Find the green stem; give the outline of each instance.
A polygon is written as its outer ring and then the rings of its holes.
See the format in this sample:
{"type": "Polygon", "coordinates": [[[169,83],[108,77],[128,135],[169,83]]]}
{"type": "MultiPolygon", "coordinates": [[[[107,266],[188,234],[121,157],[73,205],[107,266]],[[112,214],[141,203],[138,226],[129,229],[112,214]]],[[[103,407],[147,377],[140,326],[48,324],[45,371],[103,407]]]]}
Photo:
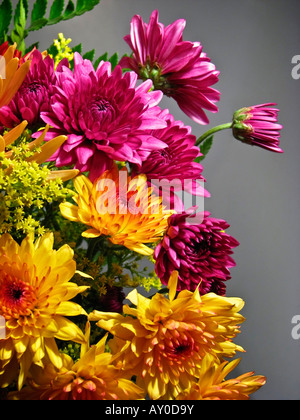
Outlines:
{"type": "Polygon", "coordinates": [[[195,145],[198,146],[207,138],[219,131],[232,128],[232,122],[228,123],[225,123],[212,128],[199,137],[196,141],[195,145]]]}

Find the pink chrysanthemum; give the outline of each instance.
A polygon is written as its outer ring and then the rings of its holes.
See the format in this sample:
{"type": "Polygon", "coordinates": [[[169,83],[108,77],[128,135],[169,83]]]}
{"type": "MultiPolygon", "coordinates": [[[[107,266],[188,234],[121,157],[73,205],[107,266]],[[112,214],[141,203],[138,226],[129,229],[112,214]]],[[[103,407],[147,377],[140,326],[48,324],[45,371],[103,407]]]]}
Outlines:
{"type": "Polygon", "coordinates": [[[9,105],[2,107],[0,111],[0,122],[4,127],[11,128],[19,124],[24,120],[27,120],[30,127],[38,128],[39,123],[44,124],[40,117],[41,112],[47,111],[49,108],[49,103],[54,91],[55,80],[54,61],[48,56],[44,57],[38,50],[34,50],[30,56],[31,62],[30,69],[22,85],[13,98],[9,105]]]}
{"type": "Polygon", "coordinates": [[[229,268],[235,266],[235,262],[230,255],[234,253],[231,249],[239,245],[238,241],[224,231],[230,226],[226,221],[210,217],[210,213],[204,211],[202,224],[192,224],[188,213],[172,215],[169,219],[169,227],[162,241],[155,249],[154,257],[156,261],[155,268],[157,274],[163,284],[167,284],[172,271],[177,270],[179,275],[178,280],[178,290],[182,290],[186,289],[194,291],[198,285],[200,294],[205,294],[212,291],[221,295],[225,294],[225,286],[222,282],[231,278],[229,268]]]}
{"type": "Polygon", "coordinates": [[[164,94],[175,99],[182,111],[199,124],[207,124],[209,121],[203,109],[216,113],[218,109],[215,104],[220,98],[220,92],[210,87],[218,82],[219,72],[202,50],[202,45],[198,42],[183,41],[182,34],[186,23],[185,19],[179,19],[166,27],[158,21],[158,11],[156,10],[151,13],[149,24],[144,23],[141,17],[136,15],[132,18],[130,34],[123,38],[133,51],[132,57],[123,57],[120,62],[121,67],[133,69],[142,80],[152,79],[155,89],[162,90],[164,94]]]}
{"type": "Polygon", "coordinates": [[[280,131],[283,127],[279,124],[277,120],[279,109],[271,108],[277,104],[275,103],[267,103],[243,108],[235,112],[233,119],[233,133],[235,138],[251,145],[255,145],[277,153],[283,153],[283,150],[279,146],[280,131]]]}
{"type": "Polygon", "coordinates": [[[68,62],[64,60],[58,65],[56,73],[58,79],[56,92],[51,101],[51,111],[42,113],[42,119],[53,127],[48,133],[48,138],[63,134],[69,137],[64,144],[51,159],[56,161],[57,166],[73,165],[81,171],[90,171],[90,177],[92,181],[106,170],[111,168],[112,160],[127,161],[140,164],[147,157],[151,150],[166,147],[163,143],[149,134],[145,135],[145,130],[163,128],[166,124],[159,116],[161,111],[158,104],[162,96],[161,92],[150,92],[152,82],[148,81],[136,87],[137,77],[134,72],[128,72],[123,75],[121,67],[117,66],[112,72],[110,62],[101,62],[95,71],[90,60],[85,60],[77,53],[74,53],[74,73],[67,67],[68,62]]]}
{"type": "Polygon", "coordinates": [[[209,193],[204,189],[202,184],[205,180],[202,174],[203,168],[200,163],[195,162],[195,159],[201,155],[199,148],[195,146],[196,137],[191,134],[191,127],[185,125],[180,121],[175,121],[174,117],[165,109],[161,114],[167,124],[166,128],[152,131],[152,135],[157,138],[166,143],[167,147],[163,149],[152,151],[146,160],[140,165],[133,165],[133,174],[145,174],[153,187],[161,188],[165,188],[166,194],[162,190],[162,194],[165,204],[170,198],[174,198],[176,208],[183,210],[184,206],[178,195],[173,197],[170,190],[172,186],[174,191],[184,191],[194,195],[209,197],[209,193]]]}

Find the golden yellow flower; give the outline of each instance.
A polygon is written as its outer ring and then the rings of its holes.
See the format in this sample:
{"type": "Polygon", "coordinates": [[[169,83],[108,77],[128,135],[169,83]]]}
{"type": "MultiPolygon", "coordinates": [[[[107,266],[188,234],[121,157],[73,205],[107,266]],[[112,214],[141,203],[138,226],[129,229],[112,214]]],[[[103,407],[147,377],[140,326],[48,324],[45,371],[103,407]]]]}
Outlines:
{"type": "Polygon", "coordinates": [[[169,283],[169,299],[158,292],[150,299],[141,295],[135,290],[129,293],[128,298],[135,307],[124,305],[123,310],[124,316],[120,314],[94,311],[89,316],[90,320],[98,321],[97,325],[113,334],[115,338],[109,343],[114,355],[119,353],[118,361],[125,371],[137,376],[137,384],[146,389],[151,399],[172,399],[179,393],[188,388],[201,371],[202,361],[206,354],[213,354],[216,359],[220,357],[231,357],[238,351],[244,351],[239,345],[234,344],[232,340],[240,330],[238,326],[244,319],[238,312],[242,309],[244,302],[238,298],[227,298],[210,293],[201,297],[198,290],[192,292],[185,290],[180,292],[175,299],[178,277],[178,273],[173,271],[169,283]]]}
{"type": "Polygon", "coordinates": [[[15,45],[10,46],[0,60],[0,108],[6,105],[8,105],[11,100],[23,82],[29,70],[30,66],[30,60],[25,61],[23,64],[19,65],[19,59],[13,56],[16,49],[16,43],[15,45]]]}
{"type": "Polygon", "coordinates": [[[49,233],[41,237],[35,243],[33,235],[28,235],[19,246],[9,234],[5,234],[0,237],[0,315],[6,319],[6,339],[0,339],[0,386],[6,387],[18,376],[18,385],[20,389],[32,364],[43,366],[42,360],[46,353],[54,365],[60,369],[62,361],[56,357],[56,343],[55,338],[63,340],[70,340],[80,343],[85,341],[84,336],[79,327],[65,317],[85,314],[83,308],[77,304],[69,301],[82,291],[87,290],[85,286],[80,287],[69,281],[74,276],[76,269],[76,264],[73,258],[73,250],[66,244],[57,251],[53,250],[53,234],[49,233]]]}
{"type": "Polygon", "coordinates": [[[91,227],[81,235],[85,237],[94,238],[105,234],[112,243],[124,246],[138,253],[145,255],[153,255],[153,250],[144,244],[154,243],[161,239],[166,229],[171,212],[166,210],[161,204],[160,199],[152,194],[152,189],[147,186],[146,176],[140,175],[132,179],[128,175],[127,169],[123,168],[120,172],[116,166],[111,171],[107,171],[93,183],[83,175],[78,176],[74,181],[74,185],[78,193],[73,198],[77,206],[67,202],[61,204],[60,209],[63,216],[69,220],[83,223],[91,227]]]}
{"type": "MultiPolygon", "coordinates": [[[[37,148],[39,148],[39,151],[37,151],[32,155],[25,160],[31,162],[35,162],[39,164],[43,163],[54,154],[59,147],[66,141],[67,137],[62,135],[54,138],[52,140],[48,141],[43,144],[46,134],[49,128],[47,124],[41,136],[37,139],[27,144],[28,151],[33,151],[37,148]]],[[[5,151],[8,146],[15,142],[23,133],[28,123],[26,120],[17,126],[12,129],[2,136],[0,134],[0,153],[5,152],[5,157],[10,159],[12,156],[12,151],[5,151]]],[[[62,178],[63,182],[73,178],[80,172],[78,170],[72,169],[70,170],[63,170],[51,171],[49,175],[48,174],[48,179],[62,178]]]]}
{"type": "Polygon", "coordinates": [[[203,360],[199,378],[191,387],[191,388],[181,393],[177,398],[179,400],[249,400],[249,395],[255,392],[266,383],[266,377],[259,375],[254,376],[254,372],[249,372],[239,376],[237,378],[225,380],[226,376],[240,363],[240,358],[231,362],[226,361],[222,363],[218,362],[208,355],[203,360]]]}
{"type": "Polygon", "coordinates": [[[14,392],[9,395],[9,399],[22,400],[138,400],[144,398],[144,391],[131,381],[124,378],[124,372],[117,368],[113,364],[113,356],[109,353],[105,352],[105,345],[107,337],[106,336],[90,349],[82,345],[80,358],[75,364],[70,356],[61,354],[63,364],[61,368],[57,368],[48,362],[43,369],[38,366],[34,366],[31,371],[31,376],[28,380],[28,386],[19,392],[14,392]]]}

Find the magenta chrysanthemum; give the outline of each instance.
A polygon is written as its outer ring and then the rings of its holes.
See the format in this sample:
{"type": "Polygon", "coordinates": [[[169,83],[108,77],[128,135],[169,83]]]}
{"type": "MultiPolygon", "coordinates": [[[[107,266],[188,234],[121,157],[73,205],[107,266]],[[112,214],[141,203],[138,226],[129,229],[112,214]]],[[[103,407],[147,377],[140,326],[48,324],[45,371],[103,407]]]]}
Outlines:
{"type": "Polygon", "coordinates": [[[140,165],[133,165],[133,174],[145,174],[153,187],[161,187],[165,186],[167,191],[171,186],[175,191],[185,191],[194,195],[209,197],[209,193],[204,189],[202,184],[205,180],[202,174],[203,168],[200,163],[195,162],[195,159],[201,155],[199,148],[195,146],[196,137],[191,134],[191,127],[185,126],[183,122],[179,121],[175,121],[174,117],[165,109],[161,114],[168,126],[162,129],[152,131],[152,135],[165,143],[167,147],[163,149],[152,151],[145,161],[140,165]]]}
{"type": "Polygon", "coordinates": [[[220,219],[212,218],[208,212],[203,212],[203,223],[193,225],[187,218],[191,215],[187,213],[172,215],[169,220],[169,226],[167,232],[162,241],[155,249],[154,257],[156,261],[155,268],[156,272],[163,284],[167,284],[172,271],[177,270],[179,274],[178,281],[178,290],[182,290],[187,289],[193,291],[199,286],[200,293],[205,294],[212,291],[223,295],[226,291],[223,282],[231,278],[229,268],[235,266],[235,262],[230,255],[234,253],[231,249],[239,245],[238,241],[224,231],[230,226],[226,221],[220,219]]]}
{"type": "Polygon", "coordinates": [[[185,19],[179,19],[166,27],[158,21],[158,11],[154,10],[150,17],[149,24],[144,23],[139,14],[132,17],[130,34],[123,38],[133,51],[132,57],[123,57],[120,62],[121,67],[133,69],[142,80],[152,79],[155,89],[162,90],[164,94],[175,99],[182,110],[193,120],[201,124],[207,124],[209,121],[203,109],[216,113],[218,109],[215,104],[220,98],[220,92],[210,87],[218,82],[219,73],[214,65],[202,50],[202,45],[198,42],[183,41],[182,34],[186,23],[185,19]]]}
{"type": "Polygon", "coordinates": [[[38,50],[34,50],[31,55],[31,62],[30,69],[23,83],[12,100],[8,105],[1,108],[0,113],[0,122],[4,127],[11,128],[19,124],[24,120],[28,121],[30,127],[38,128],[39,123],[44,124],[40,117],[41,112],[48,111],[49,109],[49,103],[54,91],[55,80],[54,61],[48,56],[44,57],[38,50]]]}
{"type": "Polygon", "coordinates": [[[69,136],[67,140],[51,159],[56,161],[57,166],[73,165],[81,171],[90,171],[90,176],[92,180],[101,175],[105,170],[110,169],[113,160],[124,161],[141,164],[142,160],[146,159],[151,150],[167,147],[162,142],[149,134],[145,135],[145,130],[163,128],[166,124],[160,117],[161,109],[157,106],[162,96],[161,92],[150,92],[152,81],[147,81],[136,87],[137,77],[134,72],[128,72],[123,75],[121,67],[117,66],[112,72],[110,62],[101,62],[95,71],[90,60],[85,60],[76,52],[74,58],[74,73],[67,67],[68,63],[65,59],[57,67],[56,75],[58,80],[55,94],[51,101],[51,111],[42,113],[42,119],[52,127],[48,133],[48,139],[62,134],[69,136]]]}
{"type": "Polygon", "coordinates": [[[249,144],[258,146],[277,153],[283,153],[283,150],[279,146],[280,131],[283,127],[277,122],[279,109],[273,108],[277,103],[266,103],[262,104],[243,108],[235,112],[233,119],[233,134],[237,139],[249,144]]]}

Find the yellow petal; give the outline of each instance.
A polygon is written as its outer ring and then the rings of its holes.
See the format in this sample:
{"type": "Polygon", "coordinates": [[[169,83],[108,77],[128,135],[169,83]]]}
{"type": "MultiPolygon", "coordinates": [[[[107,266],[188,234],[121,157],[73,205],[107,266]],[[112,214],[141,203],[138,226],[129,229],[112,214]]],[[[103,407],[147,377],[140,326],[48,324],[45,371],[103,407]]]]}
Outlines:
{"type": "Polygon", "coordinates": [[[173,271],[169,279],[168,285],[169,293],[169,300],[172,301],[173,301],[176,295],[178,279],[178,273],[177,271],[173,271]]]}
{"type": "Polygon", "coordinates": [[[78,175],[79,171],[80,170],[72,169],[70,170],[63,170],[51,171],[47,178],[49,180],[57,179],[58,178],[62,179],[62,181],[67,181],[74,178],[78,175]]]}
{"type": "Polygon", "coordinates": [[[83,237],[90,238],[96,238],[101,236],[101,234],[98,230],[94,229],[89,229],[85,231],[82,234],[83,237]]]}
{"type": "Polygon", "coordinates": [[[34,161],[39,164],[43,163],[44,162],[51,157],[66,140],[68,136],[59,136],[44,144],[41,148],[41,152],[35,154],[26,160],[29,162],[34,161]]]}
{"type": "Polygon", "coordinates": [[[74,303],[75,302],[63,301],[65,302],[61,302],[56,312],[57,315],[73,316],[82,315],[87,315],[87,314],[83,308],[78,304],[74,303]]]}
{"type": "Polygon", "coordinates": [[[5,151],[5,146],[6,146],[4,138],[1,136],[0,137],[0,153],[5,151]]]}
{"type": "Polygon", "coordinates": [[[71,221],[78,221],[78,207],[68,202],[64,202],[66,203],[61,203],[59,207],[61,212],[62,216],[71,221]]]}
{"type": "Polygon", "coordinates": [[[7,133],[4,136],[5,143],[6,147],[12,143],[19,138],[25,129],[28,124],[29,123],[25,120],[17,126],[12,129],[7,133]]]}

